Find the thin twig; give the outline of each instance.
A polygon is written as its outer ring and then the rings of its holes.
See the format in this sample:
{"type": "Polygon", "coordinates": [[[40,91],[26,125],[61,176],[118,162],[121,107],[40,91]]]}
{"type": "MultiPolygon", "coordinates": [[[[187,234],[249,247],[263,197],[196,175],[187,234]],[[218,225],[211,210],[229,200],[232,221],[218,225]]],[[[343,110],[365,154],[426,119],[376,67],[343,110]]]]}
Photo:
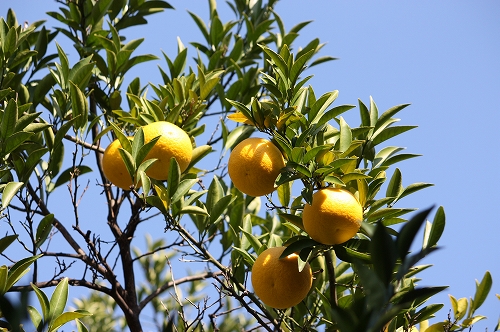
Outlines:
{"type": "Polygon", "coordinates": [[[170,288],[184,283],[190,282],[212,278],[223,274],[220,271],[216,272],[211,272],[209,271],[207,272],[196,275],[188,276],[175,280],[166,283],[152,292],[145,298],[141,302],[140,300],[139,306],[141,310],[150,302],[160,294],[170,288]]]}

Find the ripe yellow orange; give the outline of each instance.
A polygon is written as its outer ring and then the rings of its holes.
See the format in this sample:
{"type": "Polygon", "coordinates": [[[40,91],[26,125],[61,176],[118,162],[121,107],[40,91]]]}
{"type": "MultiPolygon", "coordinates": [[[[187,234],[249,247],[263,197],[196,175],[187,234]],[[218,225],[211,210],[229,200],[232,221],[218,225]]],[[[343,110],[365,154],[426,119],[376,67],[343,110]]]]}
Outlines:
{"type": "Polygon", "coordinates": [[[323,188],[313,194],[312,206],[306,203],[303,212],[302,217],[304,228],[311,238],[318,242],[328,245],[340,244],[350,239],[356,234],[360,227],[363,217],[363,209],[355,197],[347,190],[336,188],[323,188]]]}
{"type": "Polygon", "coordinates": [[[132,179],[129,174],[119,151],[119,148],[123,148],[120,142],[117,138],[106,148],[103,156],[102,163],[103,171],[106,178],[113,184],[120,188],[126,190],[130,190],[130,187],[133,183],[132,179]]]}
{"type": "Polygon", "coordinates": [[[278,309],[285,309],[299,304],[307,295],[312,285],[312,271],[310,266],[307,262],[303,270],[299,273],[298,266],[298,255],[294,254],[289,255],[281,259],[278,259],[286,247],[274,247],[267,249],[260,254],[253,265],[251,279],[255,294],[268,306],[278,309]]]}
{"type": "Polygon", "coordinates": [[[228,173],[235,187],[245,194],[256,197],[272,193],[275,189],[274,184],[282,168],[285,167],[285,162],[280,150],[269,140],[261,138],[247,138],[238,144],[231,153],[228,162],[228,173]]]}
{"type": "Polygon", "coordinates": [[[163,121],[158,121],[142,127],[144,133],[145,143],[147,143],[157,136],[161,136],[144,160],[153,159],[158,159],[147,169],[146,174],[150,177],[159,180],[167,180],[171,158],[174,157],[179,165],[181,173],[187,168],[191,160],[193,148],[189,135],[181,128],[169,122],[163,121]]]}

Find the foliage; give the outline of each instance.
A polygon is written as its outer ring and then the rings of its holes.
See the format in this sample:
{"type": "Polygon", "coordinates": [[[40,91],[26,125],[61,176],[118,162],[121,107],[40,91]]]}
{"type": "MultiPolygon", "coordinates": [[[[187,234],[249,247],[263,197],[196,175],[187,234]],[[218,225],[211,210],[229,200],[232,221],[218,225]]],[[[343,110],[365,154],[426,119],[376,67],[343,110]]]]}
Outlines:
{"type": "MultiPolygon", "coordinates": [[[[11,10],[0,21],[0,117],[0,178],[2,225],[9,229],[0,241],[2,250],[14,242],[18,249],[2,254],[16,264],[0,268],[2,291],[19,292],[28,288],[17,284],[30,263],[34,265],[30,284],[40,303],[42,314],[32,307],[25,306],[37,330],[52,330],[73,319],[84,332],[83,320],[94,331],[128,330],[141,331],[149,324],[162,331],[215,330],[277,330],[404,331],[437,315],[443,304],[427,303],[446,286],[420,287],[419,273],[431,266],[418,263],[436,249],[445,226],[444,207],[423,209],[401,206],[403,199],[433,184],[420,182],[404,185],[399,163],[419,155],[404,152],[402,147],[387,145],[387,141],[416,127],[397,124],[396,115],[410,105],[402,104],[380,112],[373,98],[366,103],[358,99],[359,125],[349,125],[343,115],[356,105],[333,105],[339,92],[335,90],[317,96],[305,72],[335,58],[319,55],[323,45],[317,38],[300,47],[294,45],[299,34],[310,22],[302,22],[288,30],[274,8],[277,0],[261,1],[234,0],[228,3],[234,14],[234,20],[222,22],[215,0],[209,0],[209,22],[194,13],[189,13],[204,39],[186,47],[179,38],[177,55],[162,54],[166,65],[158,67],[163,82],[143,85],[139,77],[130,77],[131,71],[159,58],[152,54],[135,54],[144,39],[128,40],[126,31],[147,23],[146,17],[174,7],[162,0],[61,0],[59,11],[46,13],[61,25],[51,32],[42,20],[22,27],[11,10]],[[294,308],[279,311],[266,306],[254,295],[248,281],[250,270],[258,254],[270,247],[287,245],[284,255],[299,252],[299,270],[309,261],[316,277],[308,297],[294,308]],[[313,241],[303,229],[301,216],[304,204],[311,203],[314,192],[329,185],[351,190],[363,207],[364,219],[357,236],[340,245],[328,246],[313,241]],[[262,197],[245,196],[233,186],[227,176],[226,157],[237,143],[252,135],[268,136],[281,151],[287,163],[276,180],[276,193],[262,197]],[[170,121],[188,132],[194,146],[192,162],[184,172],[172,158],[167,182],[150,179],[144,171],[155,161],[144,158],[155,143],[145,144],[141,126],[158,121],[170,121]],[[126,167],[141,187],[128,191],[111,186],[102,173],[102,147],[119,138],[126,167]],[[87,288],[90,294],[74,301],[78,310],[64,313],[69,285],[87,288]],[[79,206],[88,199],[94,207],[99,199],[107,210],[89,218],[79,206]],[[78,57],[68,57],[68,47],[53,43],[56,34],[69,38],[78,57]],[[69,196],[72,204],[57,204],[62,192],[69,196]],[[143,227],[147,227],[146,248],[140,247],[143,227]],[[41,289],[56,286],[50,301],[41,289]],[[162,218],[165,235],[157,233],[155,226],[162,218]],[[424,233],[421,247],[415,242],[421,228],[424,233]],[[196,50],[193,60],[188,60],[188,51],[196,50]],[[30,258],[20,259],[19,251],[30,258]]],[[[453,319],[428,328],[462,331],[484,317],[475,314],[491,289],[491,276],[487,271],[472,300],[451,298],[453,319]]]]}
{"type": "MultiPolygon", "coordinates": [[[[57,286],[50,300],[47,297],[37,286],[31,283],[32,288],[38,298],[42,311],[43,316],[38,312],[36,308],[27,305],[27,289],[22,294],[21,303],[17,306],[13,305],[5,295],[21,278],[29,272],[29,266],[43,255],[38,255],[21,259],[9,268],[5,265],[0,267],[0,319],[0,330],[5,331],[25,331],[21,326],[24,314],[28,313],[37,332],[40,331],[55,331],[63,325],[71,321],[76,320],[79,332],[88,330],[78,319],[91,314],[85,310],[80,310],[68,312],[63,312],[66,306],[68,294],[68,277],[58,281],[57,286]]],[[[11,235],[0,239],[0,254],[17,239],[17,235],[11,235]]]]}

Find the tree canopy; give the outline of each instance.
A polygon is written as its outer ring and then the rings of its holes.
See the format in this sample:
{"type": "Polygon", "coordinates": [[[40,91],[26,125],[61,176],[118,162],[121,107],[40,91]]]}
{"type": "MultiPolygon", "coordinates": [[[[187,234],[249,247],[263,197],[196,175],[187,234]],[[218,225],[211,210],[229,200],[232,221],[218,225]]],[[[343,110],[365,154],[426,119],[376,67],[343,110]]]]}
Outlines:
{"type": "MultiPolygon", "coordinates": [[[[177,54],[161,54],[165,63],[158,68],[162,81],[146,83],[129,73],[160,58],[154,54],[137,54],[145,38],[129,39],[128,32],[145,26],[150,15],[161,15],[174,9],[169,2],[158,0],[59,0],[60,10],[46,13],[59,24],[52,30],[43,21],[21,24],[11,9],[0,20],[0,153],[1,227],[0,252],[7,262],[0,267],[1,329],[14,330],[55,331],[71,321],[79,331],[159,330],[164,331],[224,331],[247,330],[287,331],[410,331],[419,325],[420,331],[463,331],[485,317],[477,313],[491,289],[492,277],[487,270],[470,299],[451,297],[451,314],[442,312],[443,304],[432,303],[433,296],[445,289],[445,285],[421,286],[419,273],[431,267],[420,260],[436,250],[446,223],[444,207],[405,207],[404,198],[433,185],[425,182],[402,185],[403,161],[420,156],[397,146],[398,137],[417,126],[397,124],[399,115],[410,105],[402,104],[380,111],[374,99],[337,106],[337,89],[318,95],[309,82],[315,71],[334,57],[320,54],[324,44],[316,38],[299,47],[295,43],[302,29],[312,22],[302,22],[288,29],[275,9],[276,1],[228,0],[233,16],[228,22],[221,19],[215,0],[209,1],[209,21],[204,21],[198,13],[190,12],[192,28],[198,29],[203,39],[185,44],[178,38],[177,54]],[[257,258],[268,248],[285,247],[280,258],[296,255],[298,272],[310,265],[314,281],[306,297],[291,308],[277,309],[265,304],[252,288],[251,271],[257,258]],[[313,206],[315,193],[325,188],[339,188],[351,194],[362,209],[359,230],[345,242],[324,244],[307,232],[302,219],[305,206],[313,206]],[[284,158],[270,194],[252,196],[235,187],[228,171],[228,158],[236,146],[250,137],[265,137],[284,158]],[[148,158],[148,153],[159,146],[161,137],[148,138],[145,127],[158,122],[172,123],[186,133],[192,149],[190,161],[182,166],[177,158],[170,158],[166,178],[156,178],[147,171],[160,160],[148,158]],[[105,148],[115,140],[121,145],[116,150],[131,186],[122,189],[109,181],[102,166],[105,148]],[[79,58],[69,58],[67,48],[55,42],[56,36],[67,38],[79,58]],[[89,292],[69,302],[69,292],[79,287],[89,292]],[[359,123],[346,123],[345,114],[359,114],[359,123]],[[37,306],[27,302],[27,292],[36,293],[37,306]],[[435,316],[441,320],[429,327],[428,320],[435,316]],[[70,204],[61,203],[62,196],[70,199],[70,204]]],[[[274,282],[285,282],[285,275],[274,282]]]]}

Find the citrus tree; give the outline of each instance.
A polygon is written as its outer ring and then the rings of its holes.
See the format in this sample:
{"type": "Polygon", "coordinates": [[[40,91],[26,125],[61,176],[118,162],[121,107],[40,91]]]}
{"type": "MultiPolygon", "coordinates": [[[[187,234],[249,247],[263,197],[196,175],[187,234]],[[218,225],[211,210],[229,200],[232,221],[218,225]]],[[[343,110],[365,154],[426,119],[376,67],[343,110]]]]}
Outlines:
{"type": "Polygon", "coordinates": [[[399,163],[419,155],[405,152],[390,141],[416,126],[396,125],[396,116],[409,105],[398,105],[381,112],[373,99],[353,105],[336,105],[337,90],[318,95],[308,83],[316,67],[335,58],[319,55],[323,45],[317,38],[297,47],[298,33],[310,23],[302,22],[288,30],[274,8],[277,1],[232,0],[227,3],[235,17],[223,23],[214,0],[209,1],[209,22],[190,11],[194,26],[204,39],[186,45],[178,38],[178,54],[162,54],[164,63],[158,68],[162,81],[145,83],[131,73],[159,57],[151,54],[136,54],[143,39],[128,40],[127,32],[147,23],[148,15],[167,15],[174,7],[162,0],[61,0],[59,11],[46,13],[59,24],[53,31],[42,20],[23,26],[10,9],[0,21],[0,82],[1,230],[0,251],[6,261],[0,270],[2,329],[21,330],[31,322],[37,331],[53,331],[74,320],[79,331],[154,330],[170,331],[243,330],[414,331],[419,323],[421,331],[458,331],[467,329],[484,317],[476,314],[491,288],[491,275],[486,271],[472,299],[451,299],[451,314],[439,312],[444,305],[432,303],[432,297],[446,286],[419,287],[419,273],[429,267],[418,262],[436,249],[446,223],[443,207],[419,209],[404,206],[404,198],[432,185],[422,182],[404,186],[399,163]],[[68,38],[77,58],[68,57],[69,49],[54,42],[56,36],[68,38]],[[344,112],[359,113],[359,124],[346,123],[344,112]],[[88,289],[68,304],[68,290],[88,289]],[[36,294],[38,306],[27,304],[27,291],[36,294]],[[427,320],[437,315],[440,321],[427,328],[427,320]],[[57,285],[49,299],[43,290],[57,285]],[[60,203],[62,197],[70,198],[70,204],[60,203]],[[415,239],[423,228],[423,239],[415,239]]]}

